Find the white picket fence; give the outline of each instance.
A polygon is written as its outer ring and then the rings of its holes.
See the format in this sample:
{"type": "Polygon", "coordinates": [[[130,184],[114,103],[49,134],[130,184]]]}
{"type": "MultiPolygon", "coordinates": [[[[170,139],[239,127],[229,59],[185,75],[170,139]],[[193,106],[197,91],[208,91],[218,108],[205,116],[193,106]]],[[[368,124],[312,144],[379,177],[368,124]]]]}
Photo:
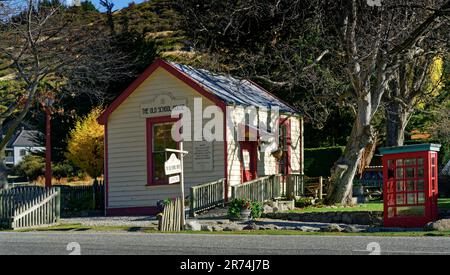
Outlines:
{"type": "Polygon", "coordinates": [[[51,188],[47,189],[43,188],[17,188],[19,189],[0,190],[0,226],[4,228],[16,230],[34,228],[54,225],[58,223],[60,219],[61,207],[61,193],[59,188],[51,188]]]}

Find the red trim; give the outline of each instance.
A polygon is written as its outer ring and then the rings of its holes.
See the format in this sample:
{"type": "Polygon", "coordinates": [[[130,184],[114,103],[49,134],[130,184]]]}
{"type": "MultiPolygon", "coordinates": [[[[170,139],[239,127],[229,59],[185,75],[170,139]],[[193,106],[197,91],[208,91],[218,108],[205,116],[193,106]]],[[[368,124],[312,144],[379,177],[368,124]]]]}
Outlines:
{"type": "Polygon", "coordinates": [[[98,122],[103,125],[107,123],[108,118],[111,113],[117,108],[155,71],[161,67],[188,85],[199,93],[213,102],[217,105],[221,107],[225,107],[227,105],[222,100],[202,87],[201,85],[169,63],[161,59],[158,59],[150,66],[146,69],[144,73],[139,76],[112,104],[106,109],[98,119],[98,122]]]}
{"type": "Polygon", "coordinates": [[[224,130],[224,136],[223,140],[224,144],[224,176],[225,180],[224,185],[225,192],[224,193],[225,198],[225,202],[228,202],[228,193],[229,193],[228,189],[229,185],[228,172],[228,138],[227,134],[228,130],[227,119],[227,109],[225,104],[222,106],[220,106],[222,110],[224,119],[224,126],[223,124],[224,130]]]}
{"type": "Polygon", "coordinates": [[[160,181],[154,182],[153,179],[153,163],[152,161],[153,145],[152,141],[153,137],[153,127],[155,124],[164,123],[171,123],[171,122],[175,123],[180,119],[178,118],[173,118],[170,116],[162,116],[164,117],[147,118],[146,123],[146,127],[147,139],[146,137],[147,145],[147,186],[151,186],[168,185],[168,181],[160,181]]]}
{"type": "MultiPolygon", "coordinates": [[[[284,125],[286,126],[286,136],[287,156],[286,158],[287,174],[291,174],[292,172],[291,158],[292,150],[291,146],[292,148],[291,125],[291,118],[284,118],[280,117],[279,119],[279,123],[278,124],[280,129],[284,125]]],[[[278,173],[280,173],[278,164],[277,167],[278,173]]],[[[285,171],[281,171],[281,173],[285,173],[285,171]]],[[[280,130],[279,129],[279,134],[280,132],[280,130]]]]}
{"type": "Polygon", "coordinates": [[[157,215],[158,213],[158,208],[155,206],[150,206],[148,207],[140,207],[120,208],[114,208],[106,209],[106,215],[109,216],[138,216],[153,215],[157,215]]]}
{"type": "Polygon", "coordinates": [[[108,161],[108,124],[105,124],[104,133],[104,166],[105,164],[104,171],[105,191],[105,208],[106,210],[109,206],[109,175],[108,166],[109,168],[108,161]]]}

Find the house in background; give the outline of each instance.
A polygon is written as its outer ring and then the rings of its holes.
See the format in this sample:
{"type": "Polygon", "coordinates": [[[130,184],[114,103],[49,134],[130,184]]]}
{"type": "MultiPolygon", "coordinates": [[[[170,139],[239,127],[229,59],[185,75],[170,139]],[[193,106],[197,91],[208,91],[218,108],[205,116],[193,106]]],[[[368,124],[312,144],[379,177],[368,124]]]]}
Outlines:
{"type": "Polygon", "coordinates": [[[266,175],[303,173],[303,120],[297,110],[249,80],[237,79],[227,75],[217,75],[210,72],[175,63],[158,60],[151,66],[121,95],[114,101],[98,120],[105,126],[105,163],[106,209],[107,215],[133,215],[156,214],[158,201],[179,196],[180,188],[175,184],[170,184],[164,172],[164,164],[168,157],[164,150],[177,148],[179,144],[172,139],[171,128],[178,120],[171,117],[171,110],[178,106],[185,106],[192,110],[191,124],[195,126],[195,120],[200,119],[198,127],[193,127],[192,138],[201,133],[202,129],[209,121],[204,114],[196,113],[196,101],[201,100],[200,112],[212,107],[226,114],[221,118],[222,122],[215,129],[223,139],[210,142],[203,139],[183,142],[184,149],[190,153],[184,158],[185,194],[193,186],[224,179],[225,196],[230,197],[231,187],[266,175]],[[255,120],[267,123],[271,132],[278,126],[278,133],[272,137],[280,140],[278,144],[262,147],[265,143],[260,135],[253,134],[254,139],[247,139],[247,135],[251,135],[255,120]],[[250,119],[241,107],[256,106],[257,116],[250,119]],[[280,116],[276,119],[271,120],[272,113],[265,110],[278,107],[280,116]],[[236,138],[237,132],[246,137],[245,141],[236,138]],[[282,154],[272,154],[281,150],[282,154]]]}
{"type": "Polygon", "coordinates": [[[46,149],[42,145],[37,142],[37,138],[40,134],[38,131],[21,129],[7,144],[5,150],[5,155],[4,164],[9,167],[15,166],[21,162],[24,157],[34,152],[44,151],[46,149]]]}

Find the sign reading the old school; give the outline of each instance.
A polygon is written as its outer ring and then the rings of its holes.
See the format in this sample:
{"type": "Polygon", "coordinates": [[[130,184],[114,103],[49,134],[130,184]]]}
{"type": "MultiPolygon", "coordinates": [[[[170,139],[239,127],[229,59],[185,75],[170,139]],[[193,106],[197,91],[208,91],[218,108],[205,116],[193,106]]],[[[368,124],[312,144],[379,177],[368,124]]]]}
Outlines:
{"type": "Polygon", "coordinates": [[[181,162],[177,157],[175,154],[171,154],[170,158],[165,162],[165,174],[168,175],[178,174],[181,173],[181,162]]]}
{"type": "Polygon", "coordinates": [[[177,99],[168,94],[165,95],[159,95],[155,97],[152,103],[145,104],[141,105],[141,113],[142,117],[153,117],[166,116],[170,116],[173,110],[178,107],[182,107],[186,105],[186,99],[177,99]]]}

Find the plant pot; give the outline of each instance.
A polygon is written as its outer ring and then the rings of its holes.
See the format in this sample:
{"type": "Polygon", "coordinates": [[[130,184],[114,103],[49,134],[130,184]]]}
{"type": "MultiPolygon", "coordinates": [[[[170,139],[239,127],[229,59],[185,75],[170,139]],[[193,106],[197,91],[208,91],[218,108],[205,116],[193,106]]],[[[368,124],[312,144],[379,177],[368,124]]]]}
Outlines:
{"type": "Polygon", "coordinates": [[[246,221],[250,220],[251,216],[251,212],[253,212],[249,209],[244,209],[246,210],[241,210],[240,215],[240,219],[244,221],[246,221]]]}

